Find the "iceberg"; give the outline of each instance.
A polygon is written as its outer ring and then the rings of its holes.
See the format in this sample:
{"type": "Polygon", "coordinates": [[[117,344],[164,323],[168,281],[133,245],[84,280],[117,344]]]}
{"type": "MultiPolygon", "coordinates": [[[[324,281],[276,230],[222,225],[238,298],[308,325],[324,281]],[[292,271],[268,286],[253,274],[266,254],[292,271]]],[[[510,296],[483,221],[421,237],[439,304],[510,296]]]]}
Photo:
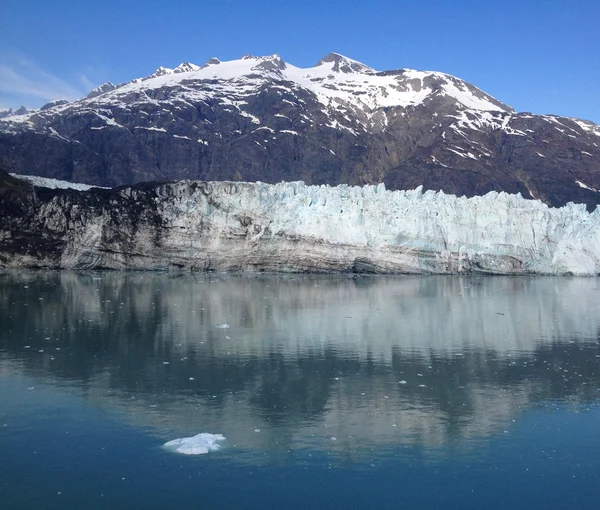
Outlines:
{"type": "Polygon", "coordinates": [[[222,434],[201,433],[194,436],[175,439],[164,444],[163,446],[167,449],[181,454],[190,455],[199,455],[206,454],[212,451],[216,451],[220,449],[225,438],[222,434]]]}

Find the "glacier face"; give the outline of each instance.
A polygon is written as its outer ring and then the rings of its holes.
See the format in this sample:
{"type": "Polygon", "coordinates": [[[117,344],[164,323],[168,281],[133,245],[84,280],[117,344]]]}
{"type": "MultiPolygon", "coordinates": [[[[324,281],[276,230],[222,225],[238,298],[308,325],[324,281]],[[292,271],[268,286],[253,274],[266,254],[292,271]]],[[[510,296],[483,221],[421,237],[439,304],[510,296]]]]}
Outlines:
{"type": "Polygon", "coordinates": [[[308,186],[301,182],[275,184],[227,182],[182,181],[164,184],[148,184],[107,190],[93,189],[88,191],[56,190],[36,195],[32,206],[0,226],[0,265],[7,267],[150,269],[185,267],[206,270],[346,271],[385,273],[450,274],[458,273],[599,275],[600,271],[600,210],[588,213],[584,205],[569,204],[561,208],[551,208],[538,201],[526,200],[519,196],[493,192],[481,197],[465,198],[432,191],[387,191],[384,186],[308,186]],[[34,238],[53,246],[51,250],[30,245],[34,238]],[[29,248],[19,236],[29,239],[29,248]]]}

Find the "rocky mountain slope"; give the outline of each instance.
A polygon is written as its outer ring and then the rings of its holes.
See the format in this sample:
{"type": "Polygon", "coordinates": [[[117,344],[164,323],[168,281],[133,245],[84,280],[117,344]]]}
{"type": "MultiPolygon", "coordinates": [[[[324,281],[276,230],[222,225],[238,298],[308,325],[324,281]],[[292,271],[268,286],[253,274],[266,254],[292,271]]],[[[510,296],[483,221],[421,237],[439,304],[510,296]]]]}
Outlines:
{"type": "Polygon", "coordinates": [[[481,195],[492,190],[518,193],[558,207],[572,200],[594,209],[600,200],[600,127],[586,120],[518,112],[471,85],[447,74],[403,69],[381,72],[333,52],[312,68],[301,69],[283,61],[278,55],[263,57],[248,56],[225,63],[213,58],[201,67],[186,62],[174,69],[160,68],[150,76],[119,85],[104,84],[76,102],[54,101],[36,111],[4,111],[0,116],[0,165],[9,171],[105,186],[129,184],[145,181],[190,179],[276,182],[302,180],[309,184],[375,184],[384,182],[389,189],[412,189],[418,186],[466,196],[481,195]]]}
{"type": "Polygon", "coordinates": [[[550,208],[539,201],[492,191],[483,197],[461,198],[431,191],[386,191],[384,185],[357,187],[308,186],[300,182],[278,184],[184,181],[163,184],[147,183],[111,189],[92,188],[86,191],[37,187],[3,173],[0,178],[0,267],[19,267],[141,269],[186,268],[209,270],[345,271],[384,273],[418,273],[557,274],[600,275],[600,208],[589,214],[583,205],[570,204],[561,208],[550,208]]]}

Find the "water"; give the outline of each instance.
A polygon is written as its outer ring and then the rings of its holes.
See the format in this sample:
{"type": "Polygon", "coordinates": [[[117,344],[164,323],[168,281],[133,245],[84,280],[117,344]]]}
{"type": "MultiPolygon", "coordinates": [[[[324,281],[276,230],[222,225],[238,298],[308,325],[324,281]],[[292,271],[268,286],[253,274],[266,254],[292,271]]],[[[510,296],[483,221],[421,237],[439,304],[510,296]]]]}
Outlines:
{"type": "Polygon", "coordinates": [[[597,508],[600,492],[600,283],[597,278],[274,276],[237,276],[220,274],[0,272],[0,502],[4,508],[597,508]],[[227,439],[224,449],[201,456],[180,456],[161,447],[166,441],[202,432],[223,433],[227,439]]]}

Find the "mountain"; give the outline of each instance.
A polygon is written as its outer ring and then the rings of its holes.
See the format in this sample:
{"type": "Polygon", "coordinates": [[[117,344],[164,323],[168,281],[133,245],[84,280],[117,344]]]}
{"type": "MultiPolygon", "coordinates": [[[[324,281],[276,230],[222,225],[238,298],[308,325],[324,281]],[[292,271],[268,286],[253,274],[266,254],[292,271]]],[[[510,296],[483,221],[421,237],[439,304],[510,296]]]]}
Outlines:
{"type": "Polygon", "coordinates": [[[412,189],[418,186],[471,197],[493,191],[520,192],[525,198],[535,198],[555,207],[571,201],[586,204],[591,211],[600,201],[600,127],[589,121],[557,116],[520,113],[469,83],[444,73],[403,69],[380,71],[333,52],[310,68],[301,69],[283,61],[278,55],[244,58],[225,62],[213,58],[201,66],[185,62],[175,68],[160,67],[153,74],[121,84],[106,83],[93,90],[86,98],[69,103],[59,100],[33,112],[25,110],[0,115],[0,165],[8,171],[104,186],[115,186],[152,180],[167,181],[184,179],[280,182],[302,180],[309,184],[373,184],[384,182],[388,189],[412,189]]]}

